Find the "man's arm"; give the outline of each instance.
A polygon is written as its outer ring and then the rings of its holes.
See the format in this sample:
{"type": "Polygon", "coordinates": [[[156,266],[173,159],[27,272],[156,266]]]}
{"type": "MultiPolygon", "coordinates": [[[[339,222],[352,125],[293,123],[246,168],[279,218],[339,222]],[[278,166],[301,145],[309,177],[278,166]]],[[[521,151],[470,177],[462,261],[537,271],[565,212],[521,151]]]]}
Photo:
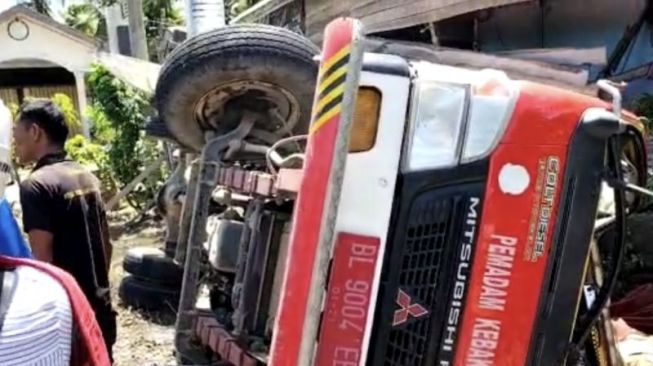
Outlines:
{"type": "Polygon", "coordinates": [[[53,258],[53,228],[51,216],[48,210],[51,206],[51,200],[49,192],[36,182],[29,180],[24,180],[20,186],[20,198],[23,214],[23,225],[24,231],[28,234],[30,247],[34,258],[46,262],[52,262],[53,258]]]}
{"type": "Polygon", "coordinates": [[[39,229],[33,229],[28,232],[30,246],[34,259],[45,262],[50,263],[53,261],[53,236],[51,232],[39,229]]]}

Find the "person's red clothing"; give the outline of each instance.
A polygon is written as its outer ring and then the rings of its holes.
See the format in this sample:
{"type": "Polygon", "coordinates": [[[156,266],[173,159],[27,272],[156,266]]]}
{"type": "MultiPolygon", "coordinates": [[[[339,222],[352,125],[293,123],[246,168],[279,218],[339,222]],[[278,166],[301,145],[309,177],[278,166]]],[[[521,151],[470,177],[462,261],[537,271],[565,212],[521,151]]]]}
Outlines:
{"type": "Polygon", "coordinates": [[[0,256],[0,269],[6,269],[21,266],[28,266],[36,269],[49,275],[62,285],[68,295],[72,310],[74,327],[73,332],[73,342],[70,366],[110,366],[111,364],[101,331],[97,323],[95,315],[86,297],[72,276],[66,272],[54,266],[45,263],[32,260],[0,256]]]}

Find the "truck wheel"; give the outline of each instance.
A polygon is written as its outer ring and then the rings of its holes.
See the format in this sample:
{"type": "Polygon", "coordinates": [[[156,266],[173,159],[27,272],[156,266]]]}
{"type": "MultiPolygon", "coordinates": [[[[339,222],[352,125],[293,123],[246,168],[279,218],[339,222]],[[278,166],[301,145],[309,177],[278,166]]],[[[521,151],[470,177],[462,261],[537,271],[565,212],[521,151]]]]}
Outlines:
{"type": "Polygon", "coordinates": [[[253,143],[264,143],[269,146],[281,137],[306,133],[309,125],[318,66],[314,58],[320,50],[306,38],[283,28],[256,24],[244,24],[224,27],[191,38],[175,49],[162,67],[155,92],[155,101],[159,116],[166,124],[169,131],[181,145],[199,152],[205,145],[205,131],[216,131],[218,135],[231,131],[238,126],[245,110],[257,112],[266,117],[256,123],[247,140],[253,143]]]}
{"type": "Polygon", "coordinates": [[[124,304],[135,308],[149,310],[147,311],[169,310],[176,311],[178,307],[180,295],[180,291],[177,289],[158,284],[143,281],[133,276],[126,276],[121,282],[119,289],[119,295],[124,304]]]}
{"type": "Polygon", "coordinates": [[[128,273],[145,281],[155,284],[169,285],[179,287],[183,277],[183,268],[175,263],[173,259],[167,256],[164,251],[155,248],[141,247],[129,249],[126,254],[123,260],[123,269],[128,273]]]}

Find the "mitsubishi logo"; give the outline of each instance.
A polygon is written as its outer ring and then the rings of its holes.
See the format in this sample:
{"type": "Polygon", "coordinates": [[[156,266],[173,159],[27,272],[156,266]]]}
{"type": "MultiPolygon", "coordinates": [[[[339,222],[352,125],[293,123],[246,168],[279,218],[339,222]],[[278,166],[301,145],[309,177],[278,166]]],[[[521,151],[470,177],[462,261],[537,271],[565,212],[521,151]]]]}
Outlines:
{"type": "Polygon", "coordinates": [[[394,312],[393,326],[397,326],[402,324],[406,322],[411,315],[414,318],[419,318],[428,314],[428,312],[422,305],[415,303],[410,304],[412,300],[410,296],[403,291],[404,290],[399,289],[397,296],[396,302],[400,308],[394,312]]]}

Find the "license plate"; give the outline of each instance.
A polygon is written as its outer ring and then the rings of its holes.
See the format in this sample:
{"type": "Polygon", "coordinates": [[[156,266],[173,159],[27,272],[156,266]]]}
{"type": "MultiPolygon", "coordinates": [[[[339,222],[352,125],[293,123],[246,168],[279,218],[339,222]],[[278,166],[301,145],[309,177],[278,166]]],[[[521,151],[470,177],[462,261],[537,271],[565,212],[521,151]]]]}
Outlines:
{"type": "Polygon", "coordinates": [[[321,366],[357,366],[361,360],[362,345],[370,304],[370,299],[375,269],[378,257],[380,242],[378,238],[341,233],[337,237],[332,264],[317,350],[316,365],[321,366]]]}

